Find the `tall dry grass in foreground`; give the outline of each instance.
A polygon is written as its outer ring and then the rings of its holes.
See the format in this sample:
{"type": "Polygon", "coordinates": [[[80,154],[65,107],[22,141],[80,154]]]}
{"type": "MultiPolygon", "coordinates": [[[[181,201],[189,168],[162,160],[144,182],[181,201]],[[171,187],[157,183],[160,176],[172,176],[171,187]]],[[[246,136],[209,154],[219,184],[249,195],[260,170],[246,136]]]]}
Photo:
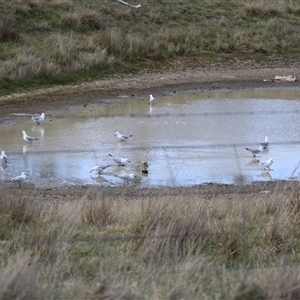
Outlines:
{"type": "Polygon", "coordinates": [[[127,200],[122,196],[107,195],[94,189],[89,190],[86,196],[69,202],[42,202],[42,198],[34,194],[27,196],[21,191],[8,190],[1,194],[0,205],[0,262],[0,299],[7,299],[216,299],[300,299],[300,270],[299,266],[300,256],[300,193],[296,190],[282,192],[279,188],[273,192],[268,194],[222,195],[207,195],[201,194],[151,197],[135,195],[135,200],[127,200]]]}

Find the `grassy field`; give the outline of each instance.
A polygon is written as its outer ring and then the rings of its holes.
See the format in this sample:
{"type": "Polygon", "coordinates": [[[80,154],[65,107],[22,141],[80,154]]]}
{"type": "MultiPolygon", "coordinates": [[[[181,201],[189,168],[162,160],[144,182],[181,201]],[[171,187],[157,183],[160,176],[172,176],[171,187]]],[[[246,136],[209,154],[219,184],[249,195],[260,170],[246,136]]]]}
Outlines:
{"type": "Polygon", "coordinates": [[[129,7],[119,3],[115,0],[77,0],[15,0],[17,1],[0,1],[0,95],[36,87],[79,82],[101,78],[114,74],[153,70],[169,65],[178,58],[213,63],[217,61],[223,63],[234,58],[271,59],[275,57],[289,60],[298,59],[300,54],[299,46],[300,40],[299,26],[300,14],[300,2],[291,0],[254,1],[248,0],[210,0],[196,1],[144,0],[136,1],[142,6],[138,9],[129,7]]]}
{"type": "MultiPolygon", "coordinates": [[[[266,193],[227,194],[223,193],[209,194],[180,192],[176,195],[166,193],[154,196],[132,188],[131,195],[107,193],[98,187],[87,189],[85,196],[44,199],[44,195],[34,188],[31,194],[23,188],[19,190],[0,184],[0,299],[92,299],[96,300],[131,299],[232,299],[239,300],[300,299],[300,198],[299,189],[286,184],[266,193]]],[[[133,4],[142,4],[141,9],[130,8],[112,0],[48,0],[0,1],[0,95],[43,86],[89,81],[113,75],[155,70],[170,66],[177,60],[201,63],[231,63],[234,58],[260,60],[282,59],[290,61],[300,59],[299,37],[300,1],[269,1],[207,0],[199,1],[129,0],[133,4]]]]}
{"type": "Polygon", "coordinates": [[[300,243],[299,226],[300,198],[298,188],[292,188],[287,185],[283,191],[281,186],[269,193],[236,195],[212,194],[187,194],[152,196],[139,195],[137,190],[134,199],[127,199],[122,193],[113,195],[96,188],[87,191],[86,196],[68,201],[45,201],[36,194],[23,193],[17,189],[2,189],[0,204],[0,258],[0,299],[250,299],[300,299],[299,281],[300,243]]]}

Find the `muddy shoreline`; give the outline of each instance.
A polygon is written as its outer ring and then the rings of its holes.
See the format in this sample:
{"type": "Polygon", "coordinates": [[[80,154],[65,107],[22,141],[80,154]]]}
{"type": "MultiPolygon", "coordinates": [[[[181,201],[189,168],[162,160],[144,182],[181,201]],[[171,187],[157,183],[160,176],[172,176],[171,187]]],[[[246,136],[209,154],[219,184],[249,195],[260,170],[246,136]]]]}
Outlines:
{"type": "MultiPolygon", "coordinates": [[[[0,126],[11,126],[28,118],[28,114],[37,114],[43,111],[66,110],[76,106],[92,104],[103,105],[112,105],[129,98],[148,98],[151,92],[157,98],[179,92],[190,91],[229,90],[239,90],[263,88],[300,88],[300,84],[298,80],[294,82],[274,82],[275,75],[292,75],[300,79],[300,63],[299,66],[284,66],[273,68],[257,68],[231,69],[227,68],[178,70],[174,73],[169,71],[152,74],[141,74],[124,77],[119,77],[73,86],[65,86],[39,90],[28,93],[11,95],[6,97],[0,97],[0,126]]],[[[208,197],[215,195],[228,195],[235,195],[235,197],[251,196],[261,193],[296,191],[299,187],[299,183],[294,181],[283,181],[261,182],[257,181],[246,185],[233,185],[209,183],[190,187],[182,187],[140,188],[135,186],[117,187],[102,187],[98,185],[65,185],[67,186],[37,188],[29,181],[22,186],[22,194],[27,197],[35,197],[43,201],[74,200],[83,198],[92,199],[96,195],[108,196],[123,200],[165,196],[175,196],[202,195],[208,197]]],[[[20,193],[18,187],[7,182],[1,182],[0,187],[1,194],[8,192],[9,194],[20,193]]]]}
{"type": "Polygon", "coordinates": [[[0,125],[10,125],[23,120],[22,114],[39,114],[43,111],[64,110],[74,106],[93,104],[102,105],[110,105],[118,103],[125,99],[132,98],[144,98],[148,99],[150,93],[155,95],[156,98],[171,95],[177,92],[192,91],[237,90],[264,88],[300,88],[300,62],[298,67],[297,65],[272,68],[254,68],[236,69],[222,68],[192,69],[180,71],[141,74],[116,77],[77,85],[59,86],[51,88],[35,90],[30,92],[16,94],[0,97],[0,125]],[[276,75],[292,75],[299,79],[294,82],[277,82],[273,80],[276,75]]]}

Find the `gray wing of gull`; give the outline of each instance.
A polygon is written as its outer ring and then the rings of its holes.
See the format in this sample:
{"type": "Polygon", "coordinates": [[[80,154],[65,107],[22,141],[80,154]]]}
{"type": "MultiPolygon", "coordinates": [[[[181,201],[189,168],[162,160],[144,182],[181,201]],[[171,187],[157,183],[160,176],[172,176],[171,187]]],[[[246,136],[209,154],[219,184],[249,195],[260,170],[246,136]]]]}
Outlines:
{"type": "Polygon", "coordinates": [[[130,175],[126,174],[122,175],[118,175],[118,177],[125,180],[130,178],[130,175]]]}
{"type": "Polygon", "coordinates": [[[30,136],[26,136],[26,139],[30,141],[35,140],[37,139],[35,138],[30,136]]]}

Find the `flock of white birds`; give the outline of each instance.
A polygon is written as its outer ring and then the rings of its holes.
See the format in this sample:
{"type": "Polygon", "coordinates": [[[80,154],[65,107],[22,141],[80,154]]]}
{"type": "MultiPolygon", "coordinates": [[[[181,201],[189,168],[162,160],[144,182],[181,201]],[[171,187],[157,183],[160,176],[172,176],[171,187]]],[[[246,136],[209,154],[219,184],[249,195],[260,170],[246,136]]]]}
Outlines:
{"type": "MultiPolygon", "coordinates": [[[[256,157],[256,155],[267,149],[269,145],[269,141],[267,136],[266,135],[264,142],[261,143],[259,147],[254,149],[245,147],[246,150],[252,153],[253,157],[256,157]]],[[[273,164],[273,160],[274,159],[270,158],[266,161],[264,162],[260,162],[258,159],[257,162],[258,164],[262,165],[264,170],[271,171],[271,170],[270,166],[273,164]]]]}
{"type": "MultiPolygon", "coordinates": [[[[255,159],[256,155],[267,149],[269,145],[269,141],[266,135],[264,142],[262,142],[258,148],[245,148],[248,152],[249,150],[255,159]]],[[[109,154],[114,162],[119,166],[125,167],[132,164],[128,158],[126,158],[113,156],[112,154],[109,154]]],[[[110,167],[110,164],[106,164],[102,165],[97,165],[91,168],[90,173],[95,172],[99,174],[103,174],[106,169],[110,167]]],[[[11,178],[10,182],[15,182],[19,184],[19,188],[21,187],[21,183],[27,179],[28,173],[22,171],[22,174],[13,178],[11,178]]],[[[271,171],[270,167],[273,163],[273,159],[269,158],[267,161],[263,162],[256,160],[258,164],[262,166],[264,171],[271,171]]],[[[136,177],[135,173],[131,173],[127,174],[113,175],[115,176],[125,181],[124,183],[128,182],[136,177]]],[[[39,125],[45,120],[46,116],[45,112],[43,112],[38,116],[31,116],[32,121],[39,125]]],[[[128,140],[134,135],[126,135],[119,132],[115,132],[114,136],[115,135],[118,140],[123,142],[128,140]]],[[[24,130],[22,131],[23,139],[27,144],[39,139],[31,136],[29,136],[24,130]]],[[[2,166],[7,165],[7,156],[4,150],[1,152],[0,161],[2,166]]],[[[143,173],[148,173],[148,166],[147,162],[143,162],[143,173]]],[[[150,93],[149,100],[149,104],[152,105],[154,104],[155,100],[154,96],[150,93]]]]}
{"type": "MultiPolygon", "coordinates": [[[[124,167],[131,164],[130,160],[128,158],[118,157],[109,154],[114,162],[119,166],[124,167]]],[[[26,180],[29,174],[23,171],[22,174],[18,176],[11,178],[10,182],[18,183],[20,189],[22,183],[26,180]]],[[[123,182],[128,184],[130,180],[131,180],[137,177],[134,173],[129,173],[131,174],[127,174],[113,175],[115,176],[125,181],[123,182]]],[[[97,165],[91,168],[90,173],[95,172],[101,174],[111,165],[97,165]]],[[[39,125],[46,120],[46,116],[45,112],[42,112],[41,115],[31,117],[32,121],[39,125]]],[[[24,129],[21,133],[24,141],[30,144],[39,139],[28,135],[24,129]]],[[[127,135],[117,132],[114,134],[119,141],[126,141],[130,139],[133,135],[127,135]]],[[[0,161],[2,166],[6,166],[8,160],[5,151],[1,151],[0,161]]],[[[155,99],[151,93],[148,101],[150,105],[154,104],[155,99]]],[[[145,161],[143,164],[143,168],[142,173],[148,173],[147,169],[148,165],[145,161]]]]}

